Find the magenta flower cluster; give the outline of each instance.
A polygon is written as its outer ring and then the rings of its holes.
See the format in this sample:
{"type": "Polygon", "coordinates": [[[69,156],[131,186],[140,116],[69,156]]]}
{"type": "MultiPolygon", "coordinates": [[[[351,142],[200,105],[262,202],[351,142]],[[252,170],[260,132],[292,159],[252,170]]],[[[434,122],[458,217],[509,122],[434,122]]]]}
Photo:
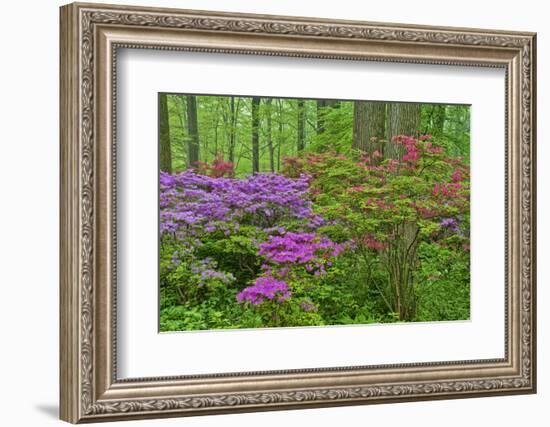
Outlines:
{"type": "Polygon", "coordinates": [[[244,302],[248,301],[254,305],[258,305],[262,303],[266,300],[274,300],[278,302],[282,302],[291,297],[291,293],[288,284],[284,281],[275,278],[270,276],[263,276],[257,278],[253,285],[246,288],[236,295],[239,302],[244,302]]]}
{"type": "MultiPolygon", "coordinates": [[[[312,233],[303,233],[287,232],[280,236],[270,236],[267,242],[261,243],[259,252],[268,262],[262,266],[264,276],[259,277],[252,286],[247,287],[236,296],[238,301],[249,301],[256,305],[261,304],[266,298],[272,300],[277,292],[279,292],[276,302],[282,302],[290,297],[288,285],[283,279],[289,279],[292,271],[296,272],[296,266],[301,266],[308,272],[317,276],[325,273],[326,266],[332,265],[331,259],[337,256],[346,248],[346,244],[338,244],[325,237],[312,233]]],[[[311,305],[300,305],[304,311],[315,311],[311,305]]]]}
{"type": "Polygon", "coordinates": [[[174,175],[160,172],[160,232],[192,236],[221,230],[227,234],[244,224],[253,225],[263,229],[275,226],[284,220],[303,220],[304,225],[314,228],[322,224],[322,218],[313,213],[311,201],[308,196],[308,176],[302,175],[296,180],[277,174],[255,174],[243,179],[220,177],[211,177],[190,170],[174,175]]]}
{"type": "Polygon", "coordinates": [[[328,258],[337,256],[344,250],[345,245],[335,243],[323,236],[319,236],[314,233],[300,233],[288,232],[281,236],[270,236],[267,242],[260,244],[259,254],[263,256],[270,262],[278,264],[307,264],[306,269],[311,272],[312,263],[318,268],[323,268],[323,264],[319,262],[320,258],[328,258]]]}

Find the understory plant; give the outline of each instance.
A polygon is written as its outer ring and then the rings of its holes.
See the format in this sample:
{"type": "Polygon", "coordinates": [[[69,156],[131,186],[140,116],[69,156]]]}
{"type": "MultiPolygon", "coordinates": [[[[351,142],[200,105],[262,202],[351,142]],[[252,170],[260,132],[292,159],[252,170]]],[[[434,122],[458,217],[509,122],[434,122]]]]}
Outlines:
{"type": "Polygon", "coordinates": [[[443,148],[433,143],[429,135],[418,138],[403,135],[395,137],[391,143],[401,146],[402,157],[395,159],[385,159],[376,151],[371,154],[359,153],[350,157],[331,152],[310,154],[300,158],[289,159],[286,164],[286,173],[290,176],[305,174],[311,177],[310,190],[317,213],[325,218],[326,224],[320,231],[352,240],[357,254],[363,261],[368,272],[380,266],[386,271],[386,283],[377,287],[378,294],[390,313],[402,321],[415,320],[417,310],[417,274],[419,266],[418,248],[421,242],[434,242],[446,246],[458,246],[466,250],[469,239],[469,169],[462,159],[447,156],[443,148]]]}

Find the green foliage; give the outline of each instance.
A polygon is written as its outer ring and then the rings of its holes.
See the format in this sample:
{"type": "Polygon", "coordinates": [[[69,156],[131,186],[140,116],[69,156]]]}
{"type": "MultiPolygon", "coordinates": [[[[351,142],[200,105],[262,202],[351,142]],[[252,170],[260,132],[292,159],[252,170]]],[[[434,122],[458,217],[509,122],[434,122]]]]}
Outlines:
{"type": "Polygon", "coordinates": [[[331,151],[346,154],[350,152],[352,144],[353,114],[353,102],[340,102],[335,106],[328,106],[322,107],[320,113],[323,118],[323,123],[324,131],[319,133],[314,136],[312,143],[308,148],[308,151],[315,152],[320,152],[331,151]]]}
{"type": "Polygon", "coordinates": [[[470,156],[470,107],[458,105],[443,105],[427,104],[422,106],[421,119],[421,129],[424,134],[431,134],[445,150],[448,154],[454,157],[463,157],[469,164],[470,156]]]}
{"type": "Polygon", "coordinates": [[[356,253],[348,252],[346,254],[337,258],[333,267],[322,280],[322,284],[311,293],[311,299],[318,302],[320,314],[327,324],[364,324],[389,321],[384,314],[388,310],[384,306],[376,287],[384,281],[384,275],[379,269],[368,266],[356,253]]]}
{"type": "Polygon", "coordinates": [[[212,233],[208,238],[203,241],[201,246],[197,250],[198,257],[211,257],[216,260],[221,270],[226,271],[231,271],[237,279],[237,283],[243,284],[249,281],[258,275],[260,268],[261,260],[258,256],[258,242],[265,240],[265,234],[260,231],[255,227],[249,226],[241,226],[238,233],[225,236],[222,232],[212,233]]]}
{"type": "Polygon", "coordinates": [[[469,252],[450,248],[431,243],[422,243],[419,248],[419,257],[421,261],[417,279],[417,291],[419,298],[419,307],[416,320],[421,321],[464,320],[469,319],[470,315],[470,265],[469,252]]]}
{"type": "Polygon", "coordinates": [[[312,154],[291,162],[287,172],[294,175],[306,173],[313,177],[312,188],[316,195],[314,202],[319,214],[337,224],[334,235],[345,227],[349,230],[347,237],[354,240],[357,253],[362,253],[367,265],[374,257],[387,274],[387,283],[379,287],[381,296],[391,313],[396,313],[399,320],[415,320],[418,298],[415,288],[415,275],[419,262],[417,252],[420,242],[434,240],[456,245],[467,241],[467,224],[459,228],[457,218],[468,217],[469,199],[468,168],[457,159],[450,159],[444,155],[444,151],[426,138],[421,140],[405,137],[395,142],[405,146],[406,152],[402,160],[382,159],[366,155],[359,161],[336,153],[312,154]]]}
{"type": "Polygon", "coordinates": [[[300,300],[296,297],[280,303],[273,301],[267,301],[259,306],[254,306],[249,303],[245,304],[245,310],[253,313],[259,317],[252,317],[244,322],[253,322],[250,324],[243,323],[243,327],[273,327],[296,326],[320,326],[325,324],[323,318],[315,311],[305,311],[302,307],[302,303],[306,300],[300,300]]]}

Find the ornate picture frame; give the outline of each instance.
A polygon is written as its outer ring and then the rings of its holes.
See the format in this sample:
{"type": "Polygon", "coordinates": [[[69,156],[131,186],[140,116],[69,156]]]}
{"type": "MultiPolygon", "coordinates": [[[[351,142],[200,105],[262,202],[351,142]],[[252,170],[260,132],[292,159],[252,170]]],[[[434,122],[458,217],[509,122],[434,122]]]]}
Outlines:
{"type": "Polygon", "coordinates": [[[536,173],[535,168],[536,146],[536,35],[531,33],[360,22],[76,3],[61,7],[60,120],[61,151],[60,286],[60,418],[71,423],[364,404],[529,393],[536,392],[536,173]],[[116,61],[119,48],[164,50],[386,62],[503,68],[505,72],[506,136],[505,184],[506,188],[505,237],[505,329],[504,358],[495,359],[306,369],[149,378],[123,379],[117,378],[116,289],[117,248],[116,221],[116,61]]]}

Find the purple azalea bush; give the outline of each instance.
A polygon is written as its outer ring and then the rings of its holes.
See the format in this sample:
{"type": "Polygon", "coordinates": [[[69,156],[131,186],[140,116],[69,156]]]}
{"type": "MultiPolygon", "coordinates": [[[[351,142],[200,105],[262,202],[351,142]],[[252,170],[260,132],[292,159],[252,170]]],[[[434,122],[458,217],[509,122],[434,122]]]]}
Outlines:
{"type": "Polygon", "coordinates": [[[221,177],[217,178],[198,174],[191,170],[173,175],[161,171],[160,178],[160,234],[172,233],[180,237],[193,236],[216,231],[221,231],[228,234],[238,230],[241,225],[248,224],[257,226],[263,229],[268,229],[284,221],[294,220],[301,221],[305,227],[312,229],[322,224],[322,218],[312,212],[312,204],[308,196],[308,177],[304,175],[295,180],[278,174],[255,174],[243,179],[221,177]]]}
{"type": "MultiPolygon", "coordinates": [[[[242,179],[222,176],[214,177],[200,174],[191,169],[177,174],[160,173],[160,227],[161,239],[173,239],[185,247],[174,252],[169,270],[180,264],[182,258],[186,258],[192,276],[199,288],[212,279],[228,285],[235,282],[235,275],[220,270],[219,265],[209,258],[198,259],[192,248],[201,248],[204,239],[224,239],[237,234],[245,226],[254,228],[260,241],[252,239],[257,245],[256,258],[263,260],[259,275],[237,293],[236,300],[240,303],[258,306],[267,301],[279,304],[289,300],[292,295],[292,282],[304,275],[321,276],[332,264],[332,260],[345,250],[346,244],[338,244],[318,233],[319,227],[325,224],[323,218],[313,212],[309,191],[309,178],[306,174],[293,178],[273,173],[255,174],[242,179]],[[290,223],[293,231],[286,229],[290,223]]],[[[305,312],[314,312],[312,304],[297,304],[305,312]]]]}
{"type": "Polygon", "coordinates": [[[241,292],[237,294],[237,300],[240,302],[248,301],[254,305],[258,305],[266,300],[274,300],[278,302],[282,302],[291,297],[291,293],[288,284],[284,281],[268,276],[266,277],[261,277],[257,278],[254,284],[242,290],[241,292]]]}

